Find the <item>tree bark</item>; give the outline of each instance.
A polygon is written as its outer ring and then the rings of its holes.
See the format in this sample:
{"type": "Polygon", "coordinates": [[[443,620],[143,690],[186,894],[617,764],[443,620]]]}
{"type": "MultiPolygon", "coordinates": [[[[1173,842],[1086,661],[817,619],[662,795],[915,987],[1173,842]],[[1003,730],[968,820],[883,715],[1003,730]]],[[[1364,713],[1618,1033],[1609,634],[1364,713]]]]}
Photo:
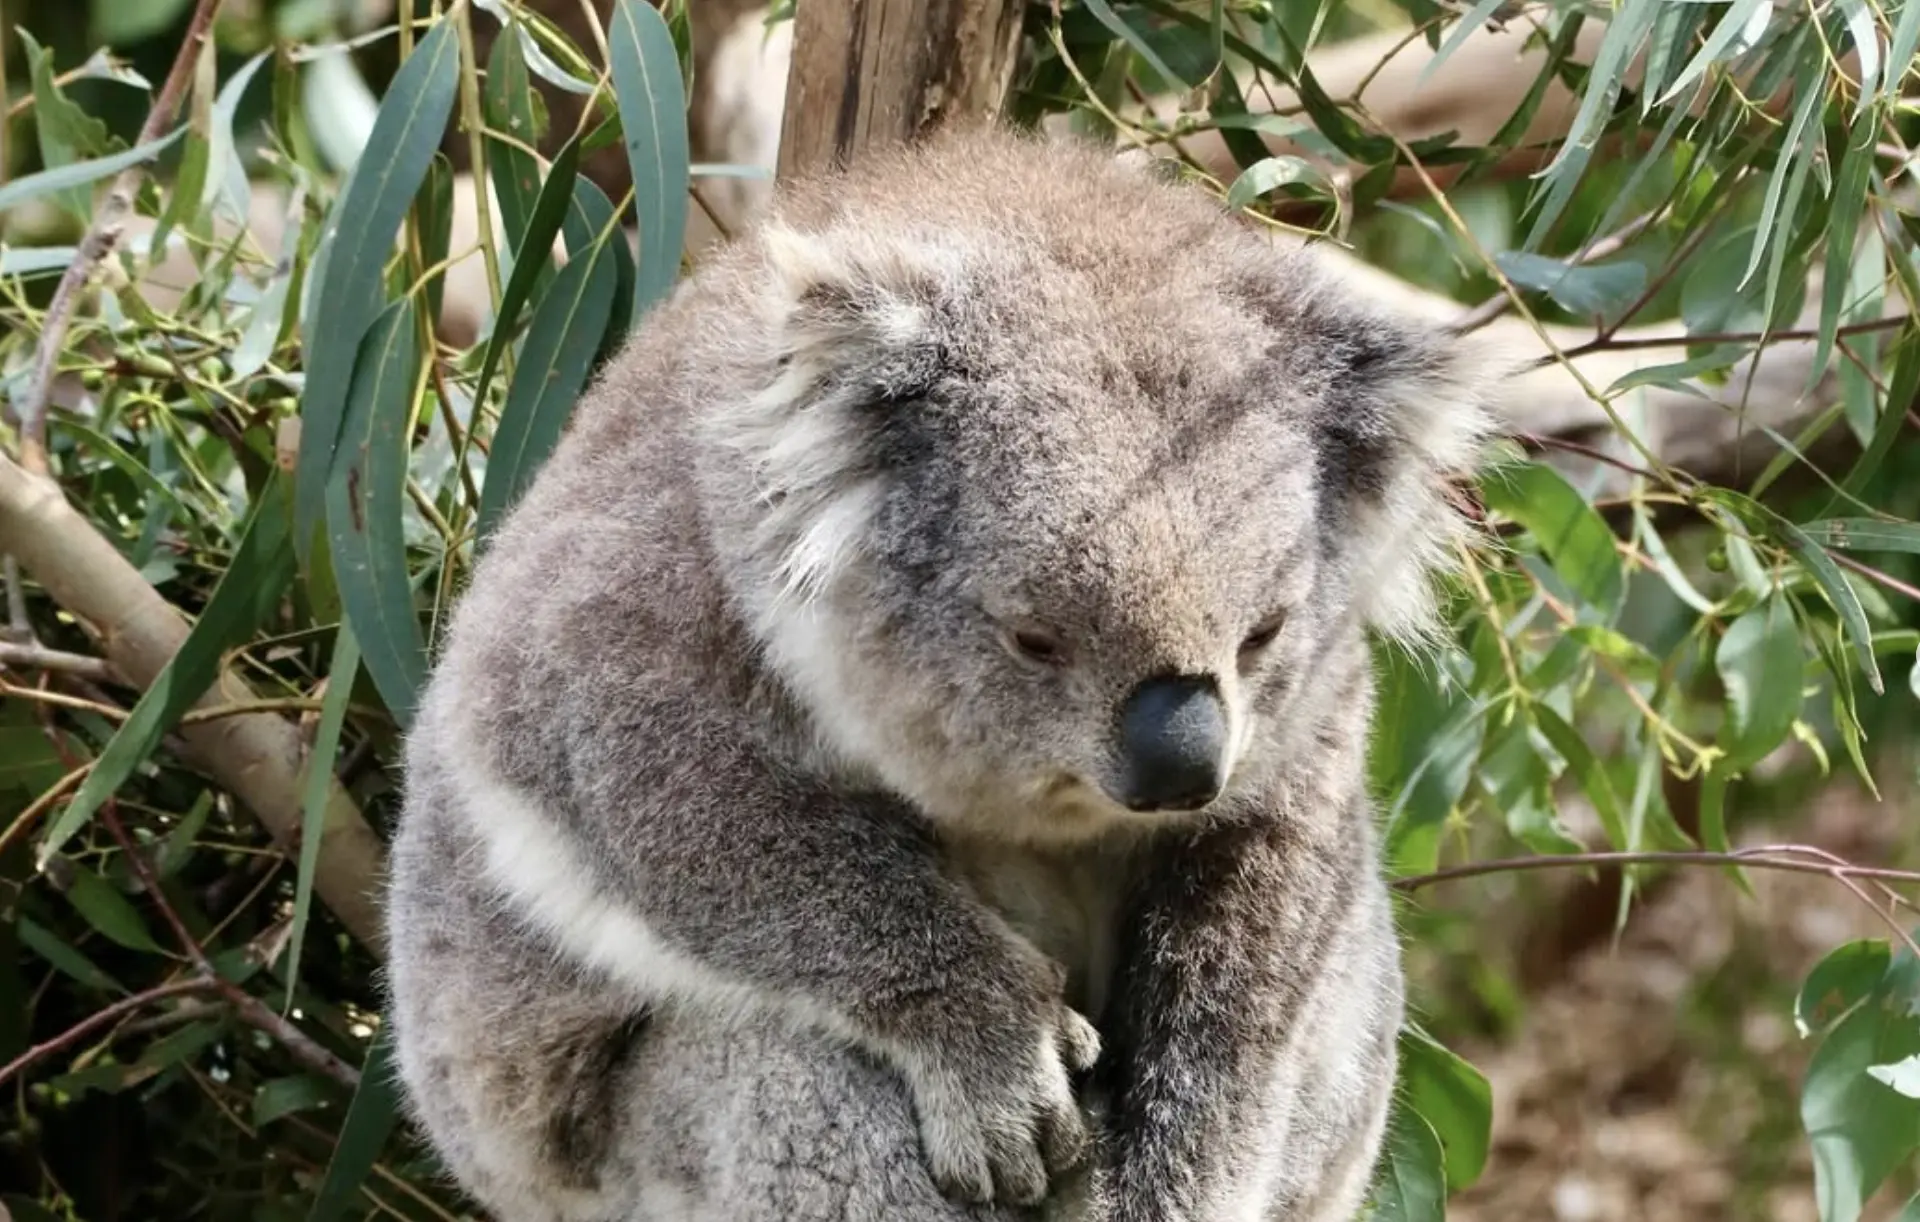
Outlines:
{"type": "Polygon", "coordinates": [[[788,79],[777,172],[781,178],[840,166],[868,149],[912,141],[953,117],[982,118],[997,115],[1008,92],[1017,57],[1022,6],[1019,0],[806,0],[796,6],[792,64],[788,79]]]}

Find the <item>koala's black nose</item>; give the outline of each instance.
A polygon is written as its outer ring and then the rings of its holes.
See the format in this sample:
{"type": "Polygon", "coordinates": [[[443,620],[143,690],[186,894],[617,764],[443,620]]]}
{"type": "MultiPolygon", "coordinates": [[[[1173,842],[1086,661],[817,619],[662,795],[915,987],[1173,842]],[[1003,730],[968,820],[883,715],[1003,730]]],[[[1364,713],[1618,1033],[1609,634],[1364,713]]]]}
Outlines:
{"type": "Polygon", "coordinates": [[[1179,675],[1145,680],[1127,698],[1120,713],[1120,743],[1122,755],[1121,792],[1115,796],[1135,811],[1199,809],[1215,798],[1222,788],[1228,735],[1226,711],[1215,681],[1211,677],[1179,675]]]}

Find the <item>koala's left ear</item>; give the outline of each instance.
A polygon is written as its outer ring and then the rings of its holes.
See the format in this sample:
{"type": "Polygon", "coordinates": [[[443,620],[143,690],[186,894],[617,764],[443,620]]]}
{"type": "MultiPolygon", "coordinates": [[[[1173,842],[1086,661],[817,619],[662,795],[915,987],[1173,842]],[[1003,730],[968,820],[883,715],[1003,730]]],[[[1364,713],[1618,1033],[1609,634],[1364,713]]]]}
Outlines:
{"type": "Polygon", "coordinates": [[[935,241],[910,241],[890,232],[884,240],[844,228],[817,233],[802,232],[775,222],[764,227],[760,236],[775,290],[770,301],[780,342],[790,358],[832,379],[874,379],[881,394],[899,393],[901,383],[924,375],[940,349],[939,302],[962,271],[956,251],[935,241]]]}
{"type": "Polygon", "coordinates": [[[1315,440],[1319,458],[1323,510],[1337,526],[1340,545],[1355,573],[1366,620],[1389,637],[1413,640],[1434,629],[1434,576],[1454,561],[1454,549],[1469,527],[1446,484],[1475,475],[1499,421],[1493,406],[1502,388],[1520,368],[1521,355],[1506,345],[1353,302],[1336,305],[1323,298],[1300,317],[1314,333],[1315,440]]]}

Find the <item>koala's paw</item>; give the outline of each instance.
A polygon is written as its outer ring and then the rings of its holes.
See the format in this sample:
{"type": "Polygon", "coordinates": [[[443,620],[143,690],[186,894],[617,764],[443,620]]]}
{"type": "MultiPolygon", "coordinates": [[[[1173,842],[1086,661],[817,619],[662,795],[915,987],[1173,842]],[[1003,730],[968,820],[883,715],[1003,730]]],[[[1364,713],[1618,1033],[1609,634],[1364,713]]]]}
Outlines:
{"type": "Polygon", "coordinates": [[[949,1197],[966,1202],[1035,1205],[1047,1198],[1055,1178],[1073,1170],[1086,1158],[1090,1144],[1089,1131],[1073,1092],[1070,1075],[1091,1068],[1100,1053],[1100,1037],[1088,1020],[1057,1002],[1045,1019],[983,1024],[922,1047],[908,1072],[929,1169],[935,1184],[949,1197]]]}

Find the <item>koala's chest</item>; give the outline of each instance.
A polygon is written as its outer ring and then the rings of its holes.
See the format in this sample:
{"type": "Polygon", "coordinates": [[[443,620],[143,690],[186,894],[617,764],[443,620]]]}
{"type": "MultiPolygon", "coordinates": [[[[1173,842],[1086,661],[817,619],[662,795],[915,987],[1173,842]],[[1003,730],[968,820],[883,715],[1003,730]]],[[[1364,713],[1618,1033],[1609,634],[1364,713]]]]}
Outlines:
{"type": "Polygon", "coordinates": [[[1055,850],[979,842],[954,842],[946,846],[952,870],[975,890],[984,903],[1001,913],[1011,926],[1068,971],[1068,1003],[1096,1022],[1104,1008],[1117,959],[1121,911],[1130,873],[1126,855],[1094,849],[1055,850]]]}

